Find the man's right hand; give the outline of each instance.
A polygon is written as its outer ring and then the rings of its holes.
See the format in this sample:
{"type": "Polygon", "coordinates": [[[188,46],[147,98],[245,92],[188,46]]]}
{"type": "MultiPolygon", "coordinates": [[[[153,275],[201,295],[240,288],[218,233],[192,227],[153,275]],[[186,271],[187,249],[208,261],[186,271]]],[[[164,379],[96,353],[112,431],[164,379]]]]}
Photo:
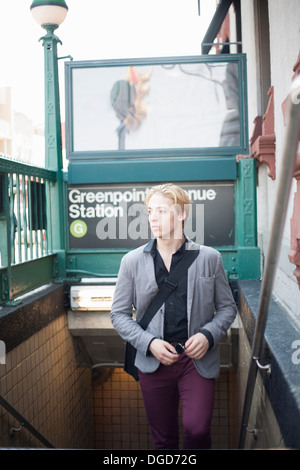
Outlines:
{"type": "Polygon", "coordinates": [[[160,362],[165,365],[170,365],[176,362],[179,358],[179,356],[176,351],[174,347],[169,343],[163,340],[156,338],[151,341],[149,348],[150,351],[159,361],[160,362]]]}

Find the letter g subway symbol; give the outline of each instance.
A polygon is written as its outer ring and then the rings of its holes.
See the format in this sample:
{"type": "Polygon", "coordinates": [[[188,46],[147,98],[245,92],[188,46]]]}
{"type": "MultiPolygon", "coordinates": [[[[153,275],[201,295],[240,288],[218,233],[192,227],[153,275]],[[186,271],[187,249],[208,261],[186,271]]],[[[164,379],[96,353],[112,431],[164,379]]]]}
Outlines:
{"type": "Polygon", "coordinates": [[[70,226],[70,232],[74,237],[78,238],[82,238],[87,232],[87,224],[83,221],[78,219],[78,220],[73,221],[70,226]]]}

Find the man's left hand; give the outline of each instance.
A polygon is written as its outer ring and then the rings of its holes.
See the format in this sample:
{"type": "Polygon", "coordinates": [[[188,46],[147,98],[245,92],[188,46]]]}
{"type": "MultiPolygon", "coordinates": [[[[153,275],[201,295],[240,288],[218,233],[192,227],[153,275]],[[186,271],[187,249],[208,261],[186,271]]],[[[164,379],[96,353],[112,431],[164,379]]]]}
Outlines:
{"type": "Polygon", "coordinates": [[[209,342],[205,335],[201,333],[196,333],[196,334],[192,336],[186,341],[185,346],[186,347],[185,354],[189,357],[193,359],[201,359],[206,353],[209,347],[209,342]]]}

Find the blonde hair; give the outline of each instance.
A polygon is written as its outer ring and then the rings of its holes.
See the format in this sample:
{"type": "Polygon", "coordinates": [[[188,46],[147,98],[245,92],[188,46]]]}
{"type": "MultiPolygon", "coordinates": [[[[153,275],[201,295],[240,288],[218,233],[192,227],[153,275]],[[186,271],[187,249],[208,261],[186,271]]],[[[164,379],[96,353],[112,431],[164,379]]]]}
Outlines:
{"type": "MultiPolygon", "coordinates": [[[[180,209],[186,213],[186,221],[189,216],[190,212],[190,208],[191,202],[186,192],[180,187],[172,183],[167,183],[154,186],[147,192],[145,202],[147,207],[151,198],[155,194],[159,194],[172,200],[174,204],[180,206],[180,209]]],[[[183,224],[184,226],[184,221],[183,224]]]]}

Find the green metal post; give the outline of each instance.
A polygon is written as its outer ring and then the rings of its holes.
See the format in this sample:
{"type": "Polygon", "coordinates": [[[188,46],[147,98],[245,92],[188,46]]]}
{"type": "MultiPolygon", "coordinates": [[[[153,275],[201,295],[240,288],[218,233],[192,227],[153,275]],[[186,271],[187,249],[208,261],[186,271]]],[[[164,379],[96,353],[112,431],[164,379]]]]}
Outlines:
{"type": "Polygon", "coordinates": [[[58,25],[43,25],[47,33],[41,40],[43,41],[44,53],[45,87],[45,165],[47,169],[55,170],[57,173],[57,181],[50,184],[50,204],[51,210],[49,218],[47,222],[48,227],[52,232],[52,249],[57,255],[57,264],[55,267],[54,277],[61,279],[65,278],[66,267],[65,266],[65,243],[64,228],[65,224],[63,176],[61,125],[60,114],[59,88],[58,71],[57,44],[61,42],[54,32],[58,25]]]}
{"type": "Polygon", "coordinates": [[[238,163],[237,199],[237,203],[236,207],[238,215],[237,234],[238,258],[238,270],[240,279],[256,279],[260,278],[260,251],[257,245],[257,217],[256,194],[256,160],[249,158],[242,158],[238,163]]]}

